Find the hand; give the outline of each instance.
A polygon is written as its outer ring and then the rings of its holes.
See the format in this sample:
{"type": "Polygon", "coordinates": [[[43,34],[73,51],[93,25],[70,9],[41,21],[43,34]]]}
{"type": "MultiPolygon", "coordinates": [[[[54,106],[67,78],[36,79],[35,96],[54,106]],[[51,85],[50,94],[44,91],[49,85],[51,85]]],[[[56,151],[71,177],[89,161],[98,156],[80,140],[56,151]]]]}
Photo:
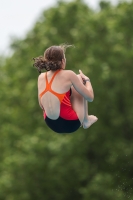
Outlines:
{"type": "Polygon", "coordinates": [[[80,75],[82,79],[89,79],[86,75],[85,76],[81,70],[79,70],[80,75]]]}
{"type": "Polygon", "coordinates": [[[83,81],[83,84],[86,84],[86,80],[90,79],[85,75],[83,73],[80,69],[79,71],[80,75],[83,81]]]}

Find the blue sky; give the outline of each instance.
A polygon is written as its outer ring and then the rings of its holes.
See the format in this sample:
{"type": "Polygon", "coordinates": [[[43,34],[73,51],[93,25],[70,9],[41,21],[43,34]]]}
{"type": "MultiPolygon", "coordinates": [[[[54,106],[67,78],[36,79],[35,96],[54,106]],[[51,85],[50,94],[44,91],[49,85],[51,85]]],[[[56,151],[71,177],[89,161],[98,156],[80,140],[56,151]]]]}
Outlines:
{"type": "MultiPolygon", "coordinates": [[[[11,37],[14,37],[23,38],[28,30],[30,30],[39,17],[41,13],[44,9],[47,9],[52,6],[56,5],[57,1],[58,0],[39,0],[35,1],[31,0],[22,0],[24,1],[16,0],[1,0],[0,9],[0,54],[7,54],[9,47],[11,39],[11,37]]],[[[84,0],[90,7],[95,9],[99,6],[98,5],[99,0],[84,0]]],[[[118,2],[118,0],[108,0],[114,4],[118,2]]],[[[64,0],[68,2],[71,0],[64,0]]]]}

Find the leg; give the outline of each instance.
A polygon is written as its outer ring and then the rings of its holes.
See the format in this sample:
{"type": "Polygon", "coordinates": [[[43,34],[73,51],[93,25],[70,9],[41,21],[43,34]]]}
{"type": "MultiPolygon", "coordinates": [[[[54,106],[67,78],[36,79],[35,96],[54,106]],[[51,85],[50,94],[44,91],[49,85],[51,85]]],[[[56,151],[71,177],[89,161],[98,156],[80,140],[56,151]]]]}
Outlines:
{"type": "MultiPolygon", "coordinates": [[[[91,125],[97,121],[97,117],[96,117],[92,115],[88,116],[88,103],[84,98],[84,97],[79,94],[74,88],[73,86],[72,89],[72,95],[71,100],[72,106],[75,111],[76,112],[81,123],[85,129],[90,127],[91,125]]],[[[82,82],[82,79],[80,75],[77,75],[81,82],[82,82]]]]}
{"type": "Polygon", "coordinates": [[[89,128],[92,124],[96,122],[98,119],[96,116],[92,115],[88,115],[88,104],[87,100],[84,99],[84,111],[85,113],[83,123],[83,128],[85,129],[89,128]]]}

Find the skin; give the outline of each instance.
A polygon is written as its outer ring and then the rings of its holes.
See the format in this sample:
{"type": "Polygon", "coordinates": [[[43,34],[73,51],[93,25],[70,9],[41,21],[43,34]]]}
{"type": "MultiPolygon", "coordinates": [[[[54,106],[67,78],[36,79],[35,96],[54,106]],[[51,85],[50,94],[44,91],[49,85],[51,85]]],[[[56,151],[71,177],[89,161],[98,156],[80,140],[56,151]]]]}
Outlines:
{"type": "MultiPolygon", "coordinates": [[[[65,56],[63,60],[62,58],[62,69],[55,77],[52,83],[51,87],[55,92],[60,93],[65,93],[70,90],[71,87],[72,89],[72,95],[71,100],[72,106],[75,111],[76,112],[81,123],[85,129],[89,127],[95,122],[97,121],[97,117],[91,115],[89,117],[88,112],[87,101],[91,103],[94,99],[94,94],[93,89],[90,82],[88,81],[87,80],[85,87],[83,84],[82,79],[88,79],[88,77],[83,74],[81,70],[79,70],[80,75],[76,75],[73,71],[69,70],[65,70],[66,64],[66,59],[65,56]]],[[[45,88],[46,87],[45,78],[46,73],[41,73],[38,78],[38,97],[40,106],[46,113],[48,117],[54,120],[58,118],[60,113],[60,103],[58,98],[53,94],[49,92],[47,92],[43,95],[41,99],[40,99],[39,95],[45,88]]],[[[47,74],[48,81],[49,83],[52,77],[55,72],[53,71],[48,71],[47,74]]]]}

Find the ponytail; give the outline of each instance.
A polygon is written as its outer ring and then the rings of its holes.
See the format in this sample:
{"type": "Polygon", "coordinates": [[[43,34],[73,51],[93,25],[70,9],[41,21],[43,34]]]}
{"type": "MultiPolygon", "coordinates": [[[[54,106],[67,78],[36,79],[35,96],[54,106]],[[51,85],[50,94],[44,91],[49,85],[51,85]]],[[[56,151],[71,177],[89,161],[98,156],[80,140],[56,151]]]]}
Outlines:
{"type": "Polygon", "coordinates": [[[61,61],[49,61],[45,60],[43,56],[38,56],[40,57],[33,58],[34,62],[33,66],[37,69],[40,74],[43,70],[49,71],[52,70],[54,71],[60,69],[61,69],[62,63],[61,61]]]}

